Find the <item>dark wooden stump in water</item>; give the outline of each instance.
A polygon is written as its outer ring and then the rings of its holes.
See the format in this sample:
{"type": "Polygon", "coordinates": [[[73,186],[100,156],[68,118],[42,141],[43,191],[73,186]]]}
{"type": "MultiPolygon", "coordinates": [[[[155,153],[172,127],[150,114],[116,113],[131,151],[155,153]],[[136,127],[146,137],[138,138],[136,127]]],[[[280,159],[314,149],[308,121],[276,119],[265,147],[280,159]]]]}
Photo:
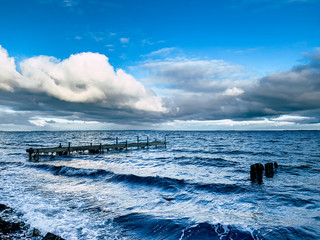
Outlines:
{"type": "Polygon", "coordinates": [[[269,178],[272,178],[274,176],[274,172],[273,165],[275,164],[271,163],[266,163],[265,166],[265,176],[269,178]]]}
{"type": "Polygon", "coordinates": [[[251,164],[250,171],[250,177],[252,182],[254,182],[256,179],[258,183],[262,183],[263,181],[263,172],[264,168],[262,164],[261,163],[257,163],[252,165],[251,164]]]}

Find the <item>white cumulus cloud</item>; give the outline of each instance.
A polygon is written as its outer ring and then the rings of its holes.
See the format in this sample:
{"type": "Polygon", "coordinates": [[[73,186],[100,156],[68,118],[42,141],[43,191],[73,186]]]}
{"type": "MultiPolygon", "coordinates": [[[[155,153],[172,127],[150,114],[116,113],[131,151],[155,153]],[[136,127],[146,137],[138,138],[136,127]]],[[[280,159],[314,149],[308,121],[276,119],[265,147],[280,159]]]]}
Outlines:
{"type": "Polygon", "coordinates": [[[110,64],[107,57],[101,54],[88,52],[72,55],[69,58],[62,61],[53,57],[45,56],[39,56],[26,59],[20,63],[21,74],[16,71],[14,59],[9,57],[7,51],[0,47],[0,88],[7,91],[13,91],[15,87],[26,90],[30,92],[40,92],[68,102],[76,102],[87,103],[102,102],[106,107],[119,108],[127,108],[150,111],[164,111],[161,98],[157,97],[154,92],[147,88],[133,77],[121,69],[115,70],[110,64]]]}
{"type": "Polygon", "coordinates": [[[14,58],[10,57],[9,56],[7,51],[0,45],[0,89],[2,89],[8,91],[13,91],[15,86],[17,86],[19,81],[23,80],[22,79],[21,75],[17,72],[15,63],[14,58]]]}

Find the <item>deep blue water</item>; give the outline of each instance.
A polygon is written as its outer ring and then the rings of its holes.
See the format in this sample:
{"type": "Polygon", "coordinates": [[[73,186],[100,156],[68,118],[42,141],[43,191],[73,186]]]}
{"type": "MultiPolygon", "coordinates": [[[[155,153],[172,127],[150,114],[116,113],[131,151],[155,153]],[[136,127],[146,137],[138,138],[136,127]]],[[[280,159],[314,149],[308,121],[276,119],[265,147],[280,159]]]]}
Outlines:
{"type": "Polygon", "coordinates": [[[12,207],[22,214],[22,218],[33,227],[39,228],[44,235],[48,230],[67,239],[320,239],[320,131],[240,131],[192,132],[168,131],[79,131],[77,132],[0,132],[0,202],[12,207]],[[114,143],[117,135],[121,141],[135,142],[138,135],[141,142],[148,136],[150,140],[156,139],[162,140],[166,134],[168,143],[167,148],[131,149],[127,151],[112,151],[101,154],[77,154],[59,157],[45,156],[38,162],[29,162],[25,150],[30,147],[48,147],[57,146],[61,142],[65,147],[69,141],[73,145],[78,145],[114,143]],[[250,165],[258,162],[263,163],[278,161],[279,167],[273,178],[264,178],[263,184],[251,183],[249,177],[250,165]]]}

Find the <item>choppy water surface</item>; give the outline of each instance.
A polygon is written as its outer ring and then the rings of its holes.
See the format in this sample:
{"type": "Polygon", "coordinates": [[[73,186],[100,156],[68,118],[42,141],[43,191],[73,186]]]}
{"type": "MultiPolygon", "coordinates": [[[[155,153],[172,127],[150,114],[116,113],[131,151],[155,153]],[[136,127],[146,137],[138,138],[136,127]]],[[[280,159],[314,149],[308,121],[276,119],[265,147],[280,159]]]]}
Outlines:
{"type": "Polygon", "coordinates": [[[49,231],[68,239],[318,239],[320,232],[320,131],[244,132],[184,132],[138,131],[86,131],[81,132],[0,132],[0,202],[19,210],[26,222],[45,233],[49,231]],[[40,162],[29,162],[25,150],[30,147],[49,147],[56,146],[61,142],[64,146],[69,142],[74,145],[114,143],[116,135],[120,140],[134,142],[137,136],[141,139],[163,139],[166,134],[168,143],[167,148],[132,149],[127,151],[113,151],[102,154],[78,154],[60,157],[42,157],[40,162]],[[250,165],[258,162],[263,163],[277,161],[279,165],[278,171],[272,179],[264,178],[264,185],[252,184],[249,179],[250,165]]]}

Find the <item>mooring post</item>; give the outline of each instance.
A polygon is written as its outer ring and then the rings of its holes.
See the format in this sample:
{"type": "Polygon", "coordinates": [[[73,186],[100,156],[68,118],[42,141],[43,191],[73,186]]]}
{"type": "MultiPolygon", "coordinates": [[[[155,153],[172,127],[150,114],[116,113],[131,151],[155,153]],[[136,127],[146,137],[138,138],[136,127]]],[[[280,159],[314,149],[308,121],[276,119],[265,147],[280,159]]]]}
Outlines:
{"type": "Polygon", "coordinates": [[[127,146],[128,148],[128,141],[126,139],[126,145],[125,146],[126,150],[128,150],[127,146]]]}
{"type": "Polygon", "coordinates": [[[262,164],[261,163],[257,163],[256,165],[257,173],[257,180],[260,185],[263,181],[263,172],[264,168],[262,164]]]}
{"type": "Polygon", "coordinates": [[[116,137],[116,147],[113,149],[118,150],[118,137],[116,137]]]}
{"type": "Polygon", "coordinates": [[[139,136],[137,136],[137,141],[138,147],[139,149],[139,136]]]}
{"type": "Polygon", "coordinates": [[[261,184],[263,181],[263,172],[264,168],[262,164],[261,163],[257,163],[250,166],[250,177],[252,182],[254,182],[256,179],[259,184],[261,184]]]}
{"type": "Polygon", "coordinates": [[[67,154],[69,155],[70,154],[70,150],[71,142],[68,142],[68,149],[67,154]]]}
{"type": "Polygon", "coordinates": [[[149,148],[149,137],[147,137],[147,148],[149,148]]]}
{"type": "Polygon", "coordinates": [[[265,166],[265,176],[269,178],[272,178],[274,174],[273,163],[266,163],[265,166]]]}
{"type": "MultiPolygon", "coordinates": [[[[56,155],[61,156],[62,154],[62,152],[58,151],[60,152],[56,152],[56,155]]],[[[59,146],[59,148],[62,148],[62,143],[60,143],[59,146]]]]}
{"type": "Polygon", "coordinates": [[[34,153],[34,149],[33,148],[29,148],[27,151],[29,154],[29,159],[31,162],[32,158],[32,154],[34,153]]]}

